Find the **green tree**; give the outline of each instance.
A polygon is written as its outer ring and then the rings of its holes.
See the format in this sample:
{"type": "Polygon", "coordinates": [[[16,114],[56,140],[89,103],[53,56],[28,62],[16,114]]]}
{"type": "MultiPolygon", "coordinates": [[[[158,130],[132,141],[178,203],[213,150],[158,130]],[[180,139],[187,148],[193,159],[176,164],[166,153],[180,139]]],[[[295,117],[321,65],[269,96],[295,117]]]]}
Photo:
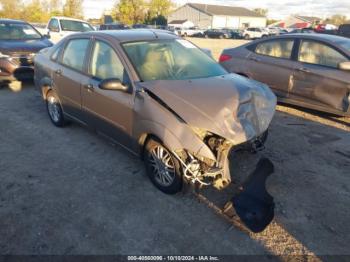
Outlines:
{"type": "Polygon", "coordinates": [[[45,5],[44,1],[36,0],[32,0],[31,2],[24,6],[21,16],[22,19],[27,21],[29,22],[33,22],[46,23],[50,16],[46,9],[47,8],[45,5]]]}
{"type": "Polygon", "coordinates": [[[254,12],[262,16],[267,16],[268,14],[268,9],[258,8],[252,10],[254,11],[254,12]]]}
{"type": "Polygon", "coordinates": [[[126,24],[132,25],[131,24],[143,23],[145,18],[145,4],[143,0],[120,0],[116,5],[115,11],[115,15],[116,19],[125,24],[126,24]]]}
{"type": "Polygon", "coordinates": [[[343,15],[337,14],[336,14],[331,17],[326,19],[324,22],[329,24],[333,24],[338,26],[345,23],[347,21],[347,17],[343,15]]]}
{"type": "Polygon", "coordinates": [[[4,18],[21,19],[23,10],[23,2],[20,0],[0,0],[0,17],[4,18]]]}
{"type": "Polygon", "coordinates": [[[163,16],[166,17],[171,11],[174,6],[171,0],[150,0],[149,4],[148,2],[149,9],[148,11],[151,17],[163,16]]]}
{"type": "Polygon", "coordinates": [[[171,11],[173,9],[174,5],[171,0],[150,0],[148,4],[148,8],[146,20],[146,23],[150,24],[165,25],[166,25],[167,21],[167,19],[166,18],[171,11]]]}
{"type": "Polygon", "coordinates": [[[63,7],[63,15],[66,16],[75,18],[79,18],[79,19],[83,18],[83,9],[82,4],[83,6],[83,0],[66,0],[66,1],[63,7]]]}

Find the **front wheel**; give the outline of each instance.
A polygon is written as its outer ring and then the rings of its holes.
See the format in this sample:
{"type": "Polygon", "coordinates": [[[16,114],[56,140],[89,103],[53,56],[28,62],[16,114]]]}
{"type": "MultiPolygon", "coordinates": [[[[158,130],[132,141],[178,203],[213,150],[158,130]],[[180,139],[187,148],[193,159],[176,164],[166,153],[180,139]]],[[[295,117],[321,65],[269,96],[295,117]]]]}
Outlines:
{"type": "Polygon", "coordinates": [[[54,91],[49,91],[49,92],[46,97],[46,101],[47,109],[49,116],[53,124],[58,127],[63,127],[66,125],[66,121],[64,117],[63,111],[59,101],[58,97],[54,91]]]}
{"type": "Polygon", "coordinates": [[[158,189],[164,193],[169,194],[175,194],[181,191],[182,185],[182,177],[180,169],[180,163],[173,155],[161,142],[156,139],[150,138],[147,143],[144,152],[144,156],[146,171],[149,177],[152,182],[158,189]]]}
{"type": "Polygon", "coordinates": [[[250,38],[250,37],[247,33],[244,37],[245,40],[249,40],[250,38]]]}

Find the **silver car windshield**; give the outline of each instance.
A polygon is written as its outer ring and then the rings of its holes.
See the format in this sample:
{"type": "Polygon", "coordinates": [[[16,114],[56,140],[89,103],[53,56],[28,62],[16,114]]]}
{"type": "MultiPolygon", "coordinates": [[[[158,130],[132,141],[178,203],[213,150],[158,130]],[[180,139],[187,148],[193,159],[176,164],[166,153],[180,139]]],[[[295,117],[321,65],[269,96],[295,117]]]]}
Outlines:
{"type": "Polygon", "coordinates": [[[204,52],[188,41],[180,39],[174,40],[147,41],[127,43],[123,44],[124,49],[139,75],[142,81],[163,80],[181,80],[213,77],[227,74],[227,71],[223,68],[204,52]]]}

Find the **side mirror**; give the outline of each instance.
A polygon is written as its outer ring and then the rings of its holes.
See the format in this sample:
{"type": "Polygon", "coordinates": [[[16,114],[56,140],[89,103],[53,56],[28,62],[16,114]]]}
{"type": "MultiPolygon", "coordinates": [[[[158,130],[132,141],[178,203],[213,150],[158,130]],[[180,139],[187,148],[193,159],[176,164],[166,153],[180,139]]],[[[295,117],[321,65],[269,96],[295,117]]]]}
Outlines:
{"type": "Polygon", "coordinates": [[[350,62],[348,61],[346,62],[339,63],[338,67],[340,70],[349,71],[350,71],[350,62]]]}
{"type": "Polygon", "coordinates": [[[129,91],[129,87],[125,85],[124,86],[120,80],[121,79],[111,78],[113,79],[108,79],[104,80],[99,84],[99,88],[104,90],[119,91],[127,92],[129,91]]]}

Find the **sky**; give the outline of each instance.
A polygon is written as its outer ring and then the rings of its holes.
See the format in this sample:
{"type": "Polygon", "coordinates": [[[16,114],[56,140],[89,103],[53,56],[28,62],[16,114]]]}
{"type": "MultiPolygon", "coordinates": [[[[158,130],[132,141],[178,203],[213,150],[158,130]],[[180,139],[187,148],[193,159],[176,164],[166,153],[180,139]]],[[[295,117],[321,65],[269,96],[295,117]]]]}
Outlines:
{"type": "MultiPolygon", "coordinates": [[[[295,14],[311,16],[317,16],[321,18],[325,18],[335,14],[350,15],[350,0],[205,0],[174,0],[175,4],[179,6],[188,2],[214,4],[238,6],[245,7],[250,9],[257,8],[267,8],[269,11],[268,18],[281,19],[291,14],[295,14]]],[[[114,6],[117,0],[84,0],[84,13],[87,18],[100,18],[105,9],[107,10],[114,6]]]]}

